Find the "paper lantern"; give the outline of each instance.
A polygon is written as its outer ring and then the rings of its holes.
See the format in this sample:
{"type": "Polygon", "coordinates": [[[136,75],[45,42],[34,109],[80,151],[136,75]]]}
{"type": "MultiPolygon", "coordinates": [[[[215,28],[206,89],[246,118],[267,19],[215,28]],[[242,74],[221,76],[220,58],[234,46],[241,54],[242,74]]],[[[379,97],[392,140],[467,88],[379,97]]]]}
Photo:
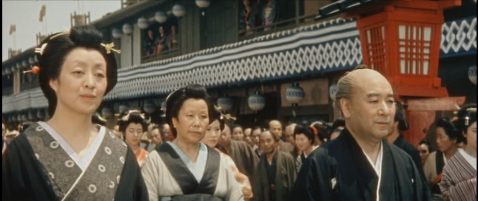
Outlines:
{"type": "Polygon", "coordinates": [[[329,95],[332,100],[335,100],[335,96],[337,91],[337,83],[335,83],[329,86],[329,95]]]}
{"type": "Polygon", "coordinates": [[[156,109],[156,105],[153,102],[149,101],[147,102],[143,105],[143,109],[146,113],[150,114],[154,113],[156,109]]]}
{"type": "Polygon", "coordinates": [[[128,35],[132,33],[133,32],[133,28],[131,24],[127,23],[125,23],[122,28],[123,33],[128,35]]]}
{"type": "Polygon", "coordinates": [[[146,18],[142,17],[140,18],[139,18],[137,23],[139,28],[141,29],[145,29],[148,28],[149,24],[148,20],[146,18]]]}
{"type": "Polygon", "coordinates": [[[42,119],[45,117],[45,114],[43,110],[41,109],[39,110],[38,111],[36,115],[37,115],[37,118],[42,119]]]}
{"type": "Polygon", "coordinates": [[[118,39],[122,37],[122,33],[121,30],[117,29],[119,28],[115,28],[112,30],[112,34],[113,38],[114,38],[118,39]]]}
{"type": "Polygon", "coordinates": [[[470,68],[469,66],[468,73],[468,77],[471,82],[476,85],[477,82],[476,77],[476,66],[471,66],[470,68]]]}
{"type": "Polygon", "coordinates": [[[159,11],[155,13],[155,20],[160,23],[165,23],[163,22],[167,21],[168,18],[165,12],[161,11],[159,11]]]}
{"type": "Polygon", "coordinates": [[[232,109],[233,105],[233,99],[231,98],[226,94],[222,97],[218,98],[217,103],[218,106],[224,111],[228,111],[232,109]]]}
{"type": "Polygon", "coordinates": [[[298,103],[304,99],[305,95],[305,94],[304,90],[300,87],[298,83],[294,83],[286,89],[286,100],[292,103],[292,106],[297,106],[298,103]]]}
{"type": "Polygon", "coordinates": [[[119,108],[119,113],[121,114],[126,111],[130,109],[129,108],[127,105],[120,105],[119,108]]]}
{"type": "Polygon", "coordinates": [[[102,107],[101,113],[103,117],[108,118],[112,117],[113,115],[113,111],[112,109],[108,107],[104,107],[103,109],[102,107]]]}
{"type": "Polygon", "coordinates": [[[32,121],[36,119],[36,115],[34,111],[35,110],[30,110],[28,113],[28,118],[31,122],[32,121]]]}
{"type": "Polygon", "coordinates": [[[265,99],[259,92],[255,92],[253,95],[249,96],[248,100],[248,104],[251,109],[255,111],[258,111],[264,108],[265,104],[265,99]]]}
{"type": "Polygon", "coordinates": [[[197,6],[200,8],[207,8],[210,4],[210,0],[197,0],[195,1],[197,6]]]}
{"type": "Polygon", "coordinates": [[[179,4],[175,4],[177,5],[174,5],[172,11],[173,15],[174,15],[179,18],[180,18],[185,15],[185,10],[183,6],[179,4]]]}

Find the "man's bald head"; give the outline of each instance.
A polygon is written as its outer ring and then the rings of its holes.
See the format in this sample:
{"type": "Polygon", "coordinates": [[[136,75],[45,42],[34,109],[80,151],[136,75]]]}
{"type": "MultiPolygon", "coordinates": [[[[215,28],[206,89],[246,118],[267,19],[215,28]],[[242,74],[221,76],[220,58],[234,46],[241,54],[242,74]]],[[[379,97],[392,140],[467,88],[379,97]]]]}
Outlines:
{"type": "Polygon", "coordinates": [[[285,135],[286,141],[290,143],[295,146],[294,131],[295,128],[297,124],[296,123],[292,123],[288,125],[287,125],[285,129],[285,135]]]}
{"type": "Polygon", "coordinates": [[[280,138],[282,137],[282,125],[280,121],[276,120],[271,120],[269,123],[269,130],[273,132],[280,138]]]}

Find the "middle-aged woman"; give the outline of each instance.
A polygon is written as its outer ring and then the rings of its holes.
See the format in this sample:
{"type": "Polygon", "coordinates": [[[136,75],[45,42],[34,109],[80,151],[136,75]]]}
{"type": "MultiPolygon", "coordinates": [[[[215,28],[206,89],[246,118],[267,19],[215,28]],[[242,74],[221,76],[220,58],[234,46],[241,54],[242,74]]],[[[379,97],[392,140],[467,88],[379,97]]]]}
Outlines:
{"type": "Polygon", "coordinates": [[[476,104],[467,104],[458,110],[457,115],[457,119],[455,122],[457,127],[465,138],[465,145],[463,148],[459,148],[457,153],[450,159],[443,169],[443,174],[440,186],[444,200],[477,200],[477,135],[476,131],[477,127],[476,116],[476,104]]]}
{"type": "Polygon", "coordinates": [[[113,52],[112,44],[102,44],[102,33],[92,26],[75,26],[67,32],[59,33],[48,36],[36,50],[39,66],[31,70],[39,75],[40,86],[48,102],[48,111],[51,118],[47,122],[40,121],[29,126],[23,133],[13,140],[2,158],[2,200],[47,200],[51,201],[60,200],[148,200],[146,188],[139,167],[131,150],[106,127],[92,123],[92,116],[102,102],[104,95],[114,87],[117,81],[117,68],[113,52]]]}
{"type": "Polygon", "coordinates": [[[214,109],[212,103],[206,90],[203,86],[194,84],[179,89],[171,93],[166,100],[166,120],[171,127],[172,133],[175,137],[174,141],[161,144],[156,150],[151,152],[142,168],[142,172],[149,194],[149,198],[154,201],[159,200],[163,201],[168,200],[209,200],[213,201],[224,200],[230,201],[245,200],[241,188],[234,178],[234,174],[228,166],[227,160],[212,148],[200,142],[205,135],[206,129],[210,122],[209,116],[214,109]]]}
{"type": "Polygon", "coordinates": [[[297,156],[296,163],[297,172],[299,172],[300,168],[301,168],[302,164],[310,153],[318,147],[314,145],[314,140],[316,135],[317,136],[318,135],[318,131],[315,127],[311,127],[304,125],[298,124],[295,128],[293,133],[295,138],[296,145],[299,151],[299,156],[297,156]]]}
{"type": "Polygon", "coordinates": [[[253,196],[251,187],[250,182],[248,177],[239,171],[235,163],[231,157],[223,152],[218,148],[219,137],[221,136],[221,131],[224,130],[225,126],[224,118],[218,110],[214,110],[211,114],[210,118],[212,122],[207,126],[206,131],[205,137],[200,141],[203,143],[214,149],[227,159],[229,166],[234,173],[236,181],[240,184],[245,200],[249,200],[253,196]]]}
{"type": "Polygon", "coordinates": [[[140,113],[140,111],[130,110],[124,116],[119,119],[118,123],[119,127],[119,131],[123,134],[123,139],[129,146],[135,154],[138,163],[141,168],[144,163],[149,153],[148,151],[140,147],[140,140],[147,126],[143,114],[140,113]]]}
{"type": "Polygon", "coordinates": [[[444,117],[437,120],[435,125],[436,141],[438,149],[437,151],[430,153],[425,164],[423,168],[425,177],[429,184],[431,189],[433,200],[438,201],[443,200],[440,189],[438,184],[442,177],[442,170],[445,165],[450,158],[456,153],[457,149],[457,143],[460,139],[459,132],[448,118],[444,117]]]}
{"type": "Polygon", "coordinates": [[[417,148],[418,151],[422,162],[422,167],[423,167],[429,155],[433,150],[431,146],[431,143],[426,139],[422,139],[419,143],[419,144],[417,148]]]}

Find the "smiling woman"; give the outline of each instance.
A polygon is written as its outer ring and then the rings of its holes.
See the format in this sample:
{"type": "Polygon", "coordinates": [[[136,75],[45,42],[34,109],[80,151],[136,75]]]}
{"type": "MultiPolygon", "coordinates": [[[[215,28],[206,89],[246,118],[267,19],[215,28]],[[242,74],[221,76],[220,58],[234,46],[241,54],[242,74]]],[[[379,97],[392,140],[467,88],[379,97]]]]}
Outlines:
{"type": "Polygon", "coordinates": [[[104,96],[117,84],[117,67],[113,54],[109,53],[102,42],[102,34],[92,26],[76,26],[69,31],[51,35],[44,40],[35,51],[39,62],[39,79],[41,88],[48,101],[48,109],[51,119],[46,122],[38,122],[31,125],[8,146],[2,161],[2,200],[129,200],[147,200],[146,189],[133,153],[130,149],[107,128],[92,122],[92,116],[101,103],[104,96]]]}
{"type": "Polygon", "coordinates": [[[234,178],[234,173],[229,169],[228,162],[225,157],[221,155],[212,148],[200,142],[205,135],[206,129],[212,119],[210,116],[213,112],[214,108],[205,88],[199,85],[189,85],[173,92],[166,98],[166,121],[171,127],[172,134],[177,138],[172,142],[167,142],[162,144],[149,154],[148,159],[142,169],[143,177],[148,188],[149,198],[154,201],[161,200],[209,200],[213,201],[224,200],[236,201],[237,200],[244,200],[241,188],[234,178]]]}

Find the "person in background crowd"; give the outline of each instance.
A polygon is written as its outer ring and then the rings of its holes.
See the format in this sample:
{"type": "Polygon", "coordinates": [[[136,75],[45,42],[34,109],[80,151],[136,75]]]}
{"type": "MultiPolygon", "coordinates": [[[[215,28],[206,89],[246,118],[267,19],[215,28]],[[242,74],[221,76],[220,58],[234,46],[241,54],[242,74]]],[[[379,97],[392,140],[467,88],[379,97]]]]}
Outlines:
{"type": "Polygon", "coordinates": [[[465,148],[459,148],[457,153],[448,161],[443,169],[443,175],[440,183],[439,184],[444,200],[448,201],[451,200],[477,200],[477,137],[476,104],[467,104],[460,108],[457,113],[457,119],[455,123],[456,126],[465,138],[465,148]]]}
{"type": "Polygon", "coordinates": [[[321,121],[317,121],[310,124],[310,127],[313,128],[314,131],[317,131],[317,133],[318,134],[314,135],[314,146],[319,146],[327,142],[329,128],[325,122],[321,121]]]}
{"type": "Polygon", "coordinates": [[[6,148],[5,135],[7,131],[5,124],[2,122],[2,156],[6,148]]]}
{"type": "Polygon", "coordinates": [[[269,130],[279,137],[280,140],[278,146],[279,146],[278,149],[279,151],[283,151],[288,153],[292,155],[294,149],[293,145],[287,142],[285,142],[282,140],[283,128],[281,122],[277,120],[271,120],[268,125],[269,126],[269,130]]]}
{"type": "Polygon", "coordinates": [[[422,175],[423,175],[423,169],[420,156],[419,155],[418,150],[411,144],[407,141],[405,139],[401,134],[402,131],[404,131],[408,130],[408,123],[406,119],[404,106],[399,102],[395,102],[396,111],[395,115],[394,120],[392,131],[387,137],[386,135],[386,139],[389,143],[393,144],[398,147],[404,151],[410,156],[411,156],[416,166],[422,175]]]}
{"type": "Polygon", "coordinates": [[[156,50],[156,45],[158,44],[155,44],[156,39],[154,35],[154,33],[152,29],[149,29],[148,28],[146,37],[144,39],[144,51],[146,54],[146,56],[151,56],[155,54],[156,50]]]}
{"type": "Polygon", "coordinates": [[[330,129],[328,140],[329,141],[335,139],[339,136],[341,131],[345,128],[345,123],[344,119],[341,118],[337,118],[333,123],[330,129]]]}
{"type": "Polygon", "coordinates": [[[133,153],[124,142],[115,137],[113,133],[105,127],[92,123],[92,116],[100,105],[105,95],[115,87],[117,80],[117,68],[114,54],[120,51],[114,49],[112,44],[102,44],[102,33],[91,25],[73,26],[69,31],[53,34],[44,39],[35,50],[38,61],[38,65],[33,72],[39,73],[40,86],[48,102],[48,114],[51,118],[46,122],[40,121],[31,125],[20,135],[11,142],[2,158],[2,200],[114,200],[119,201],[148,200],[146,187],[133,153]]]}
{"type": "Polygon", "coordinates": [[[125,140],[123,139],[123,135],[119,130],[119,125],[115,125],[112,131],[116,137],[117,137],[122,140],[125,140]]]}
{"type": "Polygon", "coordinates": [[[318,147],[314,145],[315,136],[317,136],[319,132],[315,127],[311,126],[310,127],[305,125],[296,125],[294,130],[293,133],[296,139],[296,143],[299,151],[299,156],[296,157],[296,165],[297,171],[298,173],[300,169],[302,165],[302,164],[310,153],[318,147]]]}
{"type": "Polygon", "coordinates": [[[204,86],[192,84],[170,93],[166,99],[166,121],[171,127],[172,134],[176,137],[174,141],[161,144],[155,151],[151,152],[147,160],[142,169],[142,173],[148,189],[150,201],[179,200],[204,200],[217,201],[221,200],[236,201],[244,200],[244,196],[239,185],[234,178],[234,174],[229,167],[227,160],[212,148],[200,142],[204,137],[207,127],[210,123],[210,116],[214,108],[211,100],[204,86]]]}
{"type": "Polygon", "coordinates": [[[349,72],[338,81],[334,105],[341,113],[345,120],[346,127],[336,139],[324,144],[311,153],[303,163],[292,191],[292,197],[296,200],[306,201],[321,200],[350,201],[413,201],[430,200],[430,193],[428,187],[414,164],[413,160],[404,152],[397,147],[390,144],[384,139],[391,131],[395,114],[394,95],[392,87],[386,78],[377,71],[368,69],[364,66],[360,66],[349,72]]]}
{"type": "Polygon", "coordinates": [[[255,144],[254,143],[252,140],[252,128],[248,128],[244,129],[244,141],[250,145],[252,147],[254,147],[255,144]]]}
{"type": "Polygon", "coordinates": [[[421,159],[422,165],[422,169],[429,155],[433,150],[431,146],[431,143],[426,139],[422,139],[419,143],[417,150],[418,150],[421,159]]]}
{"type": "Polygon", "coordinates": [[[150,123],[148,124],[147,125],[147,129],[142,136],[140,140],[140,147],[149,152],[150,152],[155,149],[156,145],[157,146],[153,141],[152,131],[153,127],[157,127],[158,126],[154,123],[150,123]]]}
{"type": "Polygon", "coordinates": [[[254,182],[253,184],[254,200],[257,201],[284,201],[295,200],[295,198],[291,196],[291,190],[296,178],[296,169],[294,161],[295,161],[290,154],[286,152],[282,152],[278,150],[278,144],[280,140],[279,136],[268,130],[266,130],[261,133],[260,138],[261,148],[264,152],[261,156],[260,161],[256,167],[253,178],[254,182]]]}
{"type": "Polygon", "coordinates": [[[246,142],[242,141],[238,141],[231,138],[231,132],[230,127],[226,124],[221,134],[220,140],[219,142],[223,148],[223,152],[231,157],[234,161],[236,165],[240,172],[245,174],[248,178],[252,178],[255,167],[258,162],[258,157],[254,153],[252,149],[246,142]]]}
{"type": "Polygon", "coordinates": [[[429,184],[431,189],[434,201],[439,201],[443,200],[439,184],[441,180],[442,176],[442,172],[443,168],[449,159],[456,153],[457,149],[456,143],[460,140],[460,136],[459,132],[448,118],[443,117],[436,120],[435,124],[435,128],[436,140],[438,150],[434,152],[430,153],[423,167],[425,177],[429,184]]]}
{"type": "Polygon", "coordinates": [[[160,128],[159,126],[161,133],[161,137],[162,135],[163,142],[172,141],[171,138],[172,140],[172,135],[170,135],[170,126],[166,123],[162,124],[161,124],[160,128]]]}
{"type": "Polygon", "coordinates": [[[253,127],[251,132],[252,140],[254,143],[253,150],[257,157],[261,157],[260,156],[262,153],[260,147],[260,134],[262,133],[263,129],[263,128],[259,126],[254,126],[256,127],[253,127]]]}
{"type": "Polygon", "coordinates": [[[126,143],[132,150],[135,153],[136,159],[141,168],[144,163],[149,153],[148,151],[140,147],[140,140],[143,134],[147,127],[143,114],[136,110],[129,110],[124,116],[120,118],[119,123],[118,121],[120,131],[123,135],[124,140],[126,143]]]}
{"type": "Polygon", "coordinates": [[[210,118],[212,122],[207,126],[205,135],[201,142],[216,150],[218,152],[225,158],[227,159],[230,168],[233,172],[236,180],[240,185],[246,201],[251,199],[253,196],[250,182],[248,177],[239,171],[236,165],[231,157],[221,151],[217,146],[219,141],[219,137],[221,136],[221,131],[224,130],[225,124],[224,119],[221,113],[217,110],[212,111],[210,118]]]}
{"type": "Polygon", "coordinates": [[[294,157],[292,158],[296,158],[299,156],[299,152],[300,152],[296,144],[294,133],[294,130],[297,124],[295,123],[290,123],[290,124],[286,126],[284,134],[285,136],[286,142],[290,143],[293,147],[291,154],[294,157]]]}
{"type": "MultiPolygon", "coordinates": [[[[156,148],[163,143],[163,137],[161,136],[160,129],[157,125],[154,125],[151,130],[152,142],[155,146],[156,147],[152,150],[157,149],[156,148]]],[[[150,151],[148,152],[151,152],[153,150],[150,151]]]]}
{"type": "Polygon", "coordinates": [[[240,141],[243,141],[244,139],[244,134],[242,126],[237,124],[235,124],[231,126],[232,134],[232,139],[240,141]]]}

